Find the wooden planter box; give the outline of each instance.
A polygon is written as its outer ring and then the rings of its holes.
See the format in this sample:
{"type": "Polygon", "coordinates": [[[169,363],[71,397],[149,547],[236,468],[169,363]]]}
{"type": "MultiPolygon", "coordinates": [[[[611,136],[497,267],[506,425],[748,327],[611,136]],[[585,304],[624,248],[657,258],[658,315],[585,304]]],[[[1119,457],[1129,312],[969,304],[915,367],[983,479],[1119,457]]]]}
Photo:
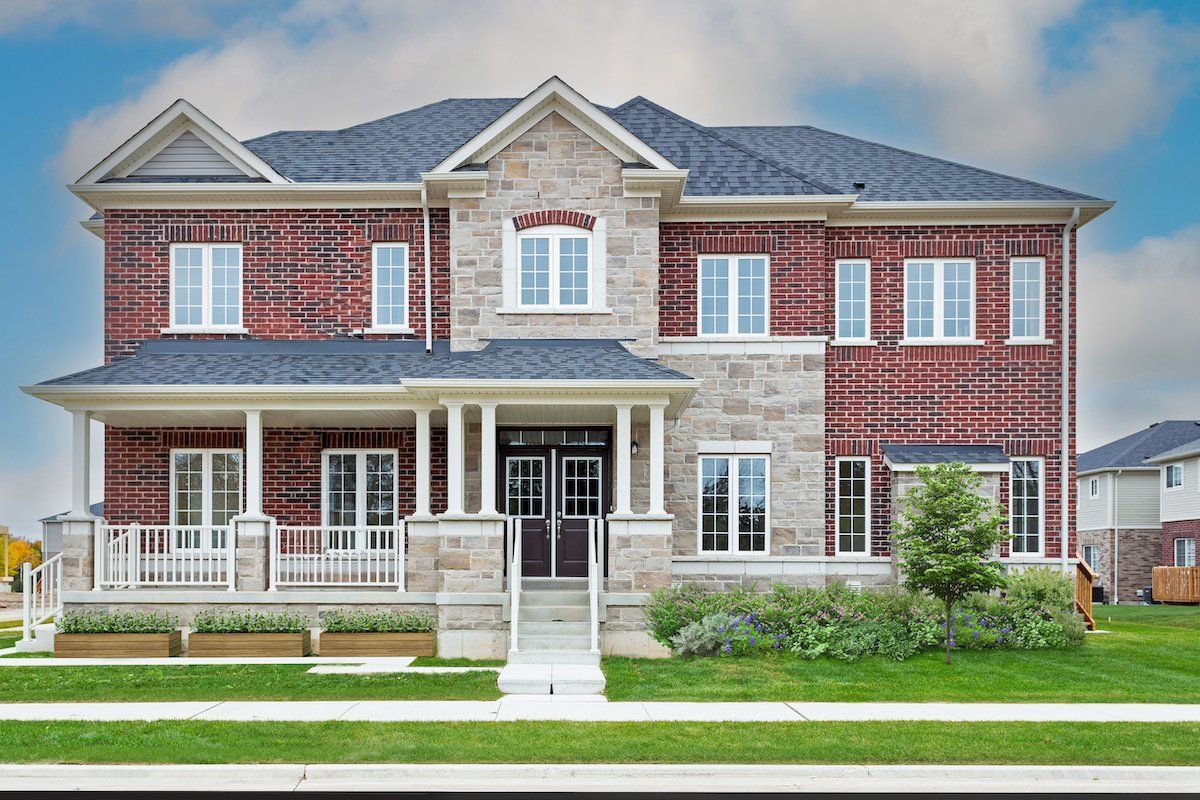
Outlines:
{"type": "Polygon", "coordinates": [[[119,633],[75,634],[57,633],[54,637],[54,656],[62,658],[135,658],[180,656],[182,652],[182,632],[177,630],[169,633],[119,633]]]}
{"type": "Polygon", "coordinates": [[[319,641],[321,656],[433,656],[435,652],[435,636],[434,632],[416,633],[344,633],[322,632],[319,641]]]}
{"type": "Polygon", "coordinates": [[[261,657],[292,657],[307,656],[311,654],[311,632],[307,630],[300,633],[193,633],[189,635],[188,655],[194,657],[231,657],[238,656],[261,657]]]}

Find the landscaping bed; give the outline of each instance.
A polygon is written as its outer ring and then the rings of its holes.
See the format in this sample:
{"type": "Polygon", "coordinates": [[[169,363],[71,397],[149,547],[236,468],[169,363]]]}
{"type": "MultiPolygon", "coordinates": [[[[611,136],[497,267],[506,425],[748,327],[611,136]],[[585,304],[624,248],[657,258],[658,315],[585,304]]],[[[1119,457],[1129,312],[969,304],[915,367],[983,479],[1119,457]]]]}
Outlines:
{"type": "Polygon", "coordinates": [[[406,613],[401,612],[333,611],[322,616],[323,629],[320,639],[320,654],[327,656],[406,656],[431,657],[435,655],[435,621],[426,612],[406,613]]]}
{"type": "Polygon", "coordinates": [[[64,658],[114,658],[173,657],[182,654],[182,636],[173,615],[160,611],[133,612],[71,611],[61,615],[56,624],[58,629],[54,639],[54,656],[64,658]]]}
{"type": "Polygon", "coordinates": [[[195,615],[188,641],[188,655],[195,657],[301,657],[312,653],[311,632],[307,618],[297,612],[258,612],[231,610],[205,610],[195,615]]]}

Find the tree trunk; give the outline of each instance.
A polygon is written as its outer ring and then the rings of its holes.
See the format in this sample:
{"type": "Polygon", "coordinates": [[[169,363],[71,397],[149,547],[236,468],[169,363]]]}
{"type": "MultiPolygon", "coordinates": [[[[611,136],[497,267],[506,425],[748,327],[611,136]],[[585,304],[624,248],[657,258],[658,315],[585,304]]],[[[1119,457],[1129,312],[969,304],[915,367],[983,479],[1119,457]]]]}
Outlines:
{"type": "Polygon", "coordinates": [[[946,605],[945,645],[946,664],[951,664],[951,642],[952,608],[952,601],[947,600],[946,605]]]}

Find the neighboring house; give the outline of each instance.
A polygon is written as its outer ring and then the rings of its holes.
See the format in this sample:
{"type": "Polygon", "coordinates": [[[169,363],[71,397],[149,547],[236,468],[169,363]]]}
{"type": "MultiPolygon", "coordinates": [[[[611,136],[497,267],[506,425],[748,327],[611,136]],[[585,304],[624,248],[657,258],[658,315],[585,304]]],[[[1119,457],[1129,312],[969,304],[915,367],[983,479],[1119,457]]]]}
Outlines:
{"type": "MultiPolygon", "coordinates": [[[[62,552],[62,540],[64,524],[63,518],[69,515],[69,511],[39,519],[41,530],[42,556],[44,561],[52,558],[62,552]]],[[[103,516],[103,502],[92,503],[88,510],[90,515],[98,518],[103,516]]]]}
{"type": "Polygon", "coordinates": [[[1151,568],[1160,565],[1193,566],[1197,533],[1200,529],[1200,421],[1164,421],[1078,456],[1078,526],[1081,552],[1098,575],[1097,584],[1104,587],[1107,602],[1137,602],[1143,599],[1143,590],[1151,585],[1151,568]]]}
{"type": "Polygon", "coordinates": [[[436,615],[443,655],[503,656],[515,611],[526,648],[589,649],[587,575],[602,571],[596,614],[606,652],[654,653],[639,609],[648,592],[676,581],[739,585],[895,582],[889,535],[895,499],[920,465],[965,460],[987,475],[987,490],[1010,510],[1015,538],[1000,553],[1007,565],[1067,565],[1073,557],[1074,233],[1111,202],[804,126],[704,127],[639,97],[612,109],[595,106],[555,77],[523,99],[451,99],[338,131],[283,131],[241,143],[181,99],[69,187],[98,213],[84,225],[104,239],[105,365],[24,389],[73,412],[74,510],[64,518],[65,604],[152,605],[189,616],[205,604],[286,604],[310,614],[338,606],[426,608],[436,615]],[[89,515],[89,420],[105,423],[105,519],[89,515]],[[522,520],[522,607],[511,605],[513,518],[522,520]],[[598,557],[588,528],[604,530],[598,557]]]}

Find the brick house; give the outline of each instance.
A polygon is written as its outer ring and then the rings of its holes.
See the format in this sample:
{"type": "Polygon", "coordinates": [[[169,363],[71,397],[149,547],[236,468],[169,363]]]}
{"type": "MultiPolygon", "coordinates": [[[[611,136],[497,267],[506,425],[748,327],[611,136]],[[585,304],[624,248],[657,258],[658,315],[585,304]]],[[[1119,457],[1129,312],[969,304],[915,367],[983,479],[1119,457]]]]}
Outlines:
{"type": "Polygon", "coordinates": [[[888,532],[896,500],[919,464],[964,460],[985,474],[987,491],[1011,510],[1014,537],[1000,555],[1008,565],[1067,565],[1074,553],[1074,263],[1076,229],[1110,208],[1111,202],[808,127],[703,127],[640,97],[612,109],[596,106],[555,77],[522,99],[448,100],[338,131],[284,131],[240,143],[187,102],[179,100],[69,188],[97,211],[84,225],[104,239],[105,364],[24,389],[73,413],[73,511],[63,518],[63,598],[67,607],[156,605],[189,617],[206,604],[292,606],[314,617],[333,606],[426,608],[437,617],[442,655],[537,657],[537,650],[655,654],[639,609],[648,591],[682,580],[724,585],[894,582],[888,532]],[[104,519],[88,514],[90,421],[105,425],[104,519]]]}
{"type": "Polygon", "coordinates": [[[1097,584],[1104,586],[1107,602],[1141,602],[1144,589],[1151,586],[1151,569],[1156,566],[1196,566],[1197,539],[1200,535],[1200,420],[1167,420],[1077,456],[1078,491],[1078,533],[1081,552],[1098,575],[1097,584]]]}

